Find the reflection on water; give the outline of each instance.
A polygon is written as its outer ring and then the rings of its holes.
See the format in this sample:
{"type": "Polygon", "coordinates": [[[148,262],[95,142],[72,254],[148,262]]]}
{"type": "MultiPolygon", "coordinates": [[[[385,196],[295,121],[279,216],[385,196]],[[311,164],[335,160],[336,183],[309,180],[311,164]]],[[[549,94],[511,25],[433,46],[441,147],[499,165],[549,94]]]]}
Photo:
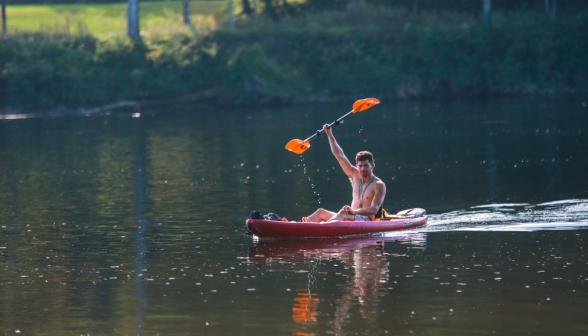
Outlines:
{"type": "MultiPolygon", "coordinates": [[[[366,321],[368,326],[378,318],[378,305],[381,297],[388,293],[381,287],[389,284],[389,265],[384,248],[384,243],[401,242],[422,250],[426,244],[426,234],[397,234],[393,236],[341,238],[258,241],[249,253],[248,261],[259,267],[264,267],[268,271],[285,271],[281,266],[299,263],[306,264],[310,261],[323,262],[338,262],[332,266],[353,270],[353,276],[342,276],[341,272],[335,273],[341,281],[336,283],[339,292],[333,302],[335,311],[329,323],[333,335],[345,335],[345,325],[349,323],[353,316],[352,308],[359,306],[358,315],[366,321]]],[[[293,335],[316,335],[308,332],[309,326],[316,324],[319,301],[317,294],[312,294],[312,288],[316,283],[318,263],[310,263],[308,289],[297,289],[299,296],[295,298],[295,304],[293,310],[293,318],[295,322],[301,324],[300,330],[293,335]]],[[[366,334],[372,333],[368,327],[366,334]]]]}
{"type": "Polygon", "coordinates": [[[143,317],[148,309],[148,301],[146,294],[144,283],[147,273],[146,265],[144,259],[148,251],[148,247],[145,235],[148,222],[145,216],[147,199],[146,194],[146,183],[144,159],[140,150],[135,160],[135,177],[136,207],[137,211],[134,215],[138,225],[135,235],[136,257],[134,261],[135,266],[134,271],[135,273],[133,277],[136,290],[136,295],[139,300],[136,310],[136,317],[134,321],[136,335],[142,335],[141,329],[144,325],[143,317]]]}
{"type": "Polygon", "coordinates": [[[355,270],[355,276],[346,283],[341,286],[342,294],[341,298],[335,300],[336,308],[335,318],[332,322],[334,328],[333,330],[335,335],[342,335],[344,325],[348,323],[352,318],[350,311],[355,304],[359,304],[359,312],[362,318],[368,320],[376,320],[379,297],[386,294],[379,290],[380,285],[388,283],[388,264],[384,259],[381,245],[369,245],[349,253],[344,253],[341,257],[341,261],[348,265],[352,265],[355,270]]]}
{"type": "Polygon", "coordinates": [[[317,309],[319,302],[319,298],[315,295],[313,296],[308,289],[298,289],[297,291],[299,296],[294,298],[295,302],[293,309],[292,308],[293,314],[292,315],[294,322],[301,324],[300,329],[303,331],[295,332],[294,335],[301,336],[313,336],[316,334],[312,333],[305,332],[310,325],[315,325],[317,321],[317,309]]]}
{"type": "MultiPolygon", "coordinates": [[[[297,278],[308,285],[281,302],[290,308],[294,299],[293,319],[299,326],[293,335],[308,335],[331,334],[335,335],[393,333],[401,334],[437,332],[470,335],[478,331],[503,335],[532,334],[557,334],[563,324],[570,334],[581,335],[588,329],[584,319],[576,313],[585,310],[586,290],[586,264],[581,252],[587,230],[577,231],[559,231],[551,235],[547,231],[510,233],[437,231],[424,234],[396,233],[396,237],[359,237],[351,238],[259,241],[250,249],[247,259],[263,274],[283,274],[278,278],[285,279],[290,274],[301,275],[297,278]],[[544,322],[537,324],[537,318],[544,322]]],[[[290,283],[281,281],[273,286],[289,291],[290,283]]]]}

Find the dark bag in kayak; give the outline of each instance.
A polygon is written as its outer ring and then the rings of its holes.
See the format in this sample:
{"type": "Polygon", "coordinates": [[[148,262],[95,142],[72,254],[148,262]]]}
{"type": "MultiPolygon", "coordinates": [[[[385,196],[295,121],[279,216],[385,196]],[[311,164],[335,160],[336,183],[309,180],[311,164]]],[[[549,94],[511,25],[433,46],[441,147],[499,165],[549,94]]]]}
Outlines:
{"type": "Polygon", "coordinates": [[[260,211],[258,210],[253,210],[255,211],[251,211],[250,216],[251,219],[255,219],[270,220],[279,221],[283,219],[276,214],[274,213],[269,213],[266,215],[262,215],[260,211]]]}
{"type": "Polygon", "coordinates": [[[250,216],[251,219],[265,219],[259,210],[253,210],[255,211],[251,211],[250,216]]]}

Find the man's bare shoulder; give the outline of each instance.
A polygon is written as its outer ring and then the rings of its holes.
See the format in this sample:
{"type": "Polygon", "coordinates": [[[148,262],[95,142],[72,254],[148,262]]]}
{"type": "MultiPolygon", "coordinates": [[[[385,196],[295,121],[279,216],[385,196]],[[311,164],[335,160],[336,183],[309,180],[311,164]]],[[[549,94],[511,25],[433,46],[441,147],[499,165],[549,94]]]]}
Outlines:
{"type": "Polygon", "coordinates": [[[382,189],[384,190],[386,189],[386,185],[385,184],[381,179],[377,178],[378,179],[374,182],[376,182],[376,186],[378,189],[382,189]]]}

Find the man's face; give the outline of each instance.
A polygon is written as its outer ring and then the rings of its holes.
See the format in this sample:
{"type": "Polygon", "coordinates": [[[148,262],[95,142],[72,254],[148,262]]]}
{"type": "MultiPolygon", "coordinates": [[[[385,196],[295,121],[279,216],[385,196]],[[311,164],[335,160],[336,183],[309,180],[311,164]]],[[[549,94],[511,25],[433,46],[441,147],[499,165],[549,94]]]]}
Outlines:
{"type": "Polygon", "coordinates": [[[367,160],[363,161],[358,161],[356,164],[356,166],[360,173],[362,177],[365,177],[370,175],[374,167],[374,164],[371,163],[367,160]]]}

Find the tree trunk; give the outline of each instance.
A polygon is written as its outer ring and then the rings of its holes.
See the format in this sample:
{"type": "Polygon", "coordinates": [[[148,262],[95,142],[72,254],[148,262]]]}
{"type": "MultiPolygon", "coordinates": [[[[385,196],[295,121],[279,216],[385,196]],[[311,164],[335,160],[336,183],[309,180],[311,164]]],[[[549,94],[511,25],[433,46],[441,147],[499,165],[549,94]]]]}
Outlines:
{"type": "Polygon", "coordinates": [[[252,0],[253,2],[253,11],[255,16],[257,17],[258,13],[258,3],[257,5],[258,0],[252,0]]]}
{"type": "Polygon", "coordinates": [[[183,10],[184,22],[186,25],[190,25],[191,23],[190,17],[190,13],[189,0],[183,0],[183,10]]]}
{"type": "Polygon", "coordinates": [[[127,0],[128,8],[127,7],[128,25],[128,36],[131,38],[140,38],[139,21],[139,0],[127,0]]]}
{"type": "Polygon", "coordinates": [[[230,0],[230,27],[231,31],[233,31],[235,30],[234,13],[234,0],[230,0]]]}
{"type": "Polygon", "coordinates": [[[1,8],[2,26],[2,37],[6,38],[7,34],[6,15],[6,0],[2,0],[1,8]]]}
{"type": "Polygon", "coordinates": [[[242,0],[242,13],[248,16],[250,16],[253,12],[253,11],[250,4],[249,0],[242,0]]]}
{"type": "Polygon", "coordinates": [[[549,0],[545,0],[545,4],[546,12],[549,16],[550,14],[550,5],[549,0]]]}
{"type": "Polygon", "coordinates": [[[483,20],[487,22],[491,21],[490,20],[491,2],[491,0],[483,0],[483,20]]]}
{"type": "Polygon", "coordinates": [[[557,0],[551,0],[552,7],[551,9],[551,13],[554,18],[556,17],[557,9],[557,0]]]}

